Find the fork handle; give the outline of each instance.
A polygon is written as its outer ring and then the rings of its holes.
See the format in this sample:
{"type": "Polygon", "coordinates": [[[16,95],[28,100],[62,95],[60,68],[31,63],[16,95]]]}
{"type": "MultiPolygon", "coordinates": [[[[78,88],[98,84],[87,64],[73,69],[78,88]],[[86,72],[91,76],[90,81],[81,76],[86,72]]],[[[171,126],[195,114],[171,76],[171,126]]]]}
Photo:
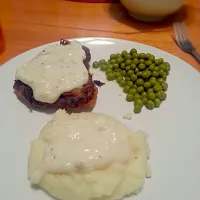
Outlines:
{"type": "Polygon", "coordinates": [[[196,60],[200,63],[200,55],[195,51],[193,51],[192,54],[196,60]]]}

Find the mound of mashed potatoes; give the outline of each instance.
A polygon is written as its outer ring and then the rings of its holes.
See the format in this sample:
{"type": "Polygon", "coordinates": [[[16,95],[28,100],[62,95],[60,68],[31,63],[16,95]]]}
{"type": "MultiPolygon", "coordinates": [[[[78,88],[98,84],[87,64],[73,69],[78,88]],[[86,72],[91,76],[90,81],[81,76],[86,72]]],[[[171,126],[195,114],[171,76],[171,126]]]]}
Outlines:
{"type": "Polygon", "coordinates": [[[145,133],[140,131],[134,132],[125,125],[113,117],[104,114],[96,113],[67,114],[64,110],[58,110],[52,120],[47,123],[41,131],[39,138],[32,142],[29,156],[28,171],[29,180],[33,184],[37,184],[52,196],[59,199],[64,200],[116,200],[121,199],[125,196],[138,193],[143,187],[145,178],[150,175],[147,161],[149,157],[149,150],[145,133]]]}

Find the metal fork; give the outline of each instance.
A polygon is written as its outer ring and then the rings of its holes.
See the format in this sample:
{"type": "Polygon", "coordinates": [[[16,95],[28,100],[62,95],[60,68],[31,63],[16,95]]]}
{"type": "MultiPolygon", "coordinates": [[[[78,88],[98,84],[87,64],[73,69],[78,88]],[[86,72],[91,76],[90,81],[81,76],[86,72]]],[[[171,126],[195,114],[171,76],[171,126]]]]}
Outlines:
{"type": "Polygon", "coordinates": [[[185,24],[182,22],[176,22],[173,24],[175,35],[175,39],[177,44],[181,50],[187,53],[190,53],[200,64],[200,56],[196,51],[192,43],[188,33],[186,29],[185,24]]]}

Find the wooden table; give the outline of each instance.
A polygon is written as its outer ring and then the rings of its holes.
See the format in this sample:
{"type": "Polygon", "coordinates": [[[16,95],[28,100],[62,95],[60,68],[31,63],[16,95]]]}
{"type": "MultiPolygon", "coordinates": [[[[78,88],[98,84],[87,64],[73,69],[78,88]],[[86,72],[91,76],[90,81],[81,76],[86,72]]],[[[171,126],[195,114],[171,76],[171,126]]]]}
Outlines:
{"type": "Polygon", "coordinates": [[[25,51],[43,44],[58,40],[61,38],[86,37],[90,36],[109,37],[120,38],[139,42],[160,48],[177,56],[184,60],[200,71],[200,65],[189,55],[181,51],[176,45],[172,38],[173,32],[172,25],[174,18],[180,18],[184,20],[187,26],[194,44],[200,53],[200,0],[187,0],[182,10],[176,15],[161,23],[149,24],[137,21],[129,17],[125,9],[119,4],[104,4],[78,3],[61,0],[2,0],[0,4],[0,39],[1,43],[0,60],[0,64],[17,55],[25,51]]]}

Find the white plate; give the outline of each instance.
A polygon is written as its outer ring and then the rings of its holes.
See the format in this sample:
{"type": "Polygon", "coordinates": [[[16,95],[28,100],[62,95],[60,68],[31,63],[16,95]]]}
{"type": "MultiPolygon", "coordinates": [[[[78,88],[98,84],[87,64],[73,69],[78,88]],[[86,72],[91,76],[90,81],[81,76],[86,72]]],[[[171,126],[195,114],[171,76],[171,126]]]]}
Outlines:
{"type": "MultiPolygon", "coordinates": [[[[148,52],[153,54],[157,57],[162,57],[172,65],[168,80],[169,88],[167,92],[168,96],[159,109],[155,109],[151,111],[143,109],[142,113],[133,116],[132,120],[129,121],[122,118],[124,114],[132,112],[133,108],[132,103],[127,103],[121,88],[115,83],[105,81],[104,73],[93,69],[94,74],[94,78],[107,83],[100,88],[97,103],[93,111],[101,112],[116,116],[117,118],[125,123],[134,130],[140,129],[148,132],[151,151],[150,161],[153,172],[152,178],[147,180],[143,191],[136,197],[129,197],[129,199],[146,200],[200,200],[200,189],[199,187],[200,175],[200,78],[199,73],[186,63],[178,58],[156,48],[141,44],[129,41],[115,39],[97,38],[78,38],[80,42],[90,48],[92,56],[92,61],[104,58],[108,58],[111,53],[120,52],[123,50],[129,50],[134,47],[140,52],[148,52]]],[[[0,69],[0,199],[9,200],[50,200],[51,198],[42,191],[31,188],[27,176],[27,161],[30,145],[30,141],[38,137],[41,128],[47,120],[51,118],[53,114],[34,111],[30,112],[28,108],[17,99],[13,92],[12,88],[16,69],[24,63],[28,61],[44,48],[47,44],[24,53],[14,58],[5,64],[0,69]]]]}

